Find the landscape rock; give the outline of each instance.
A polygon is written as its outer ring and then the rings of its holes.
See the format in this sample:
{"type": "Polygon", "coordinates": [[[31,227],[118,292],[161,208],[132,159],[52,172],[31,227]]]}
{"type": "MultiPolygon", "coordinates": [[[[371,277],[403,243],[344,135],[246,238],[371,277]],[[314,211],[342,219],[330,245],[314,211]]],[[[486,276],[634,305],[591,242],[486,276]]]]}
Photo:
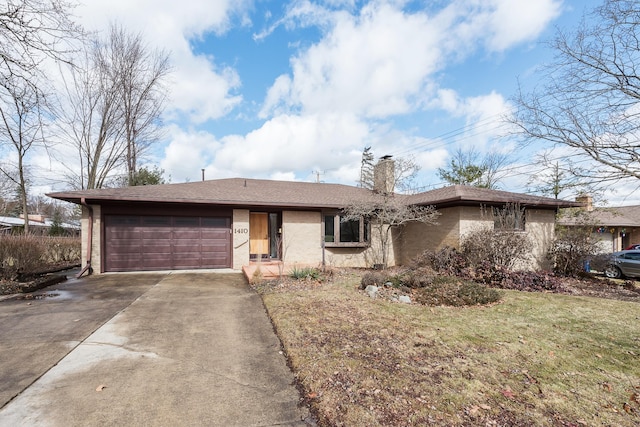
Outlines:
{"type": "Polygon", "coordinates": [[[378,288],[377,286],[369,285],[365,288],[365,292],[369,295],[370,298],[375,298],[378,292],[378,288]]]}
{"type": "Polygon", "coordinates": [[[409,296],[405,295],[400,295],[398,299],[399,302],[404,303],[410,304],[411,302],[411,298],[409,296]]]}

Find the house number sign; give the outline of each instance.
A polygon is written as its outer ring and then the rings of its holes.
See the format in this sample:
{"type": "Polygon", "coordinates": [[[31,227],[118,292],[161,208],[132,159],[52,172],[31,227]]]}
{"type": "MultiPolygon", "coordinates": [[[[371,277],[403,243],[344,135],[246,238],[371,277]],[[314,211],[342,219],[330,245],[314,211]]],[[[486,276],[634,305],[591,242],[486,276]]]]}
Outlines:
{"type": "Polygon", "coordinates": [[[235,228],[234,230],[234,234],[248,234],[249,230],[248,228],[235,228]]]}

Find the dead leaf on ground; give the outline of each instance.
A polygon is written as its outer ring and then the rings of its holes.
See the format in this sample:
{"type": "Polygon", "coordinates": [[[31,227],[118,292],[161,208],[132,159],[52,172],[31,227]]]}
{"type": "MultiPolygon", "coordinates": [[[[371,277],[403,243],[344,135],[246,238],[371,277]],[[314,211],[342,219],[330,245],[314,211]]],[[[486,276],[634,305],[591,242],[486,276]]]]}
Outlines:
{"type": "Polygon", "coordinates": [[[97,393],[98,392],[99,392],[103,391],[106,387],[106,385],[102,384],[100,385],[96,388],[97,393]]]}
{"type": "Polygon", "coordinates": [[[623,405],[624,410],[628,413],[631,414],[633,414],[635,411],[629,404],[625,402],[623,405]]]}
{"type": "Polygon", "coordinates": [[[612,385],[606,382],[602,384],[603,387],[606,391],[611,392],[612,390],[612,385]]]}
{"type": "Polygon", "coordinates": [[[315,392],[311,392],[307,394],[307,396],[309,399],[313,399],[318,397],[318,394],[315,392]]]}
{"type": "Polygon", "coordinates": [[[511,389],[509,388],[505,388],[507,389],[501,390],[501,393],[503,396],[513,400],[514,398],[515,400],[515,395],[511,389]]]}
{"type": "Polygon", "coordinates": [[[487,410],[491,410],[491,406],[484,404],[479,404],[481,405],[477,405],[482,409],[487,410]]]}

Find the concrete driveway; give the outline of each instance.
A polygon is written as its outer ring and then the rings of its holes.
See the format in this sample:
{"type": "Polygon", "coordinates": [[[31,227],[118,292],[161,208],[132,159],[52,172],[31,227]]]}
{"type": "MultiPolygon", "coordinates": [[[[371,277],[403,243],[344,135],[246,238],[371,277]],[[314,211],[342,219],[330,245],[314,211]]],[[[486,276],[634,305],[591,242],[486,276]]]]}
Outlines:
{"type": "Polygon", "coordinates": [[[299,405],[300,397],[260,298],[249,289],[242,275],[233,273],[155,273],[104,275],[69,281],[43,291],[58,295],[32,300],[0,300],[0,426],[30,425],[39,426],[148,425],[159,426],[267,426],[278,425],[303,426],[311,423],[307,407],[299,405]]]}

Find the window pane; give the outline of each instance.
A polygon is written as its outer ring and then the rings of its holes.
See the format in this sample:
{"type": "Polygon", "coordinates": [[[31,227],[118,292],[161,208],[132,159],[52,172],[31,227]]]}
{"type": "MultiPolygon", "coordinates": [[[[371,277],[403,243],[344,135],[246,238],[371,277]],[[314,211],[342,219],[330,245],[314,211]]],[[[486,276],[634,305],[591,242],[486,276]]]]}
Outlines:
{"type": "Polygon", "coordinates": [[[325,242],[334,242],[335,240],[335,225],[334,227],[335,216],[333,215],[325,215],[324,219],[325,225],[325,242]]]}
{"type": "Polygon", "coordinates": [[[348,221],[340,221],[340,242],[360,242],[360,221],[356,220],[352,220],[348,221]]]}

